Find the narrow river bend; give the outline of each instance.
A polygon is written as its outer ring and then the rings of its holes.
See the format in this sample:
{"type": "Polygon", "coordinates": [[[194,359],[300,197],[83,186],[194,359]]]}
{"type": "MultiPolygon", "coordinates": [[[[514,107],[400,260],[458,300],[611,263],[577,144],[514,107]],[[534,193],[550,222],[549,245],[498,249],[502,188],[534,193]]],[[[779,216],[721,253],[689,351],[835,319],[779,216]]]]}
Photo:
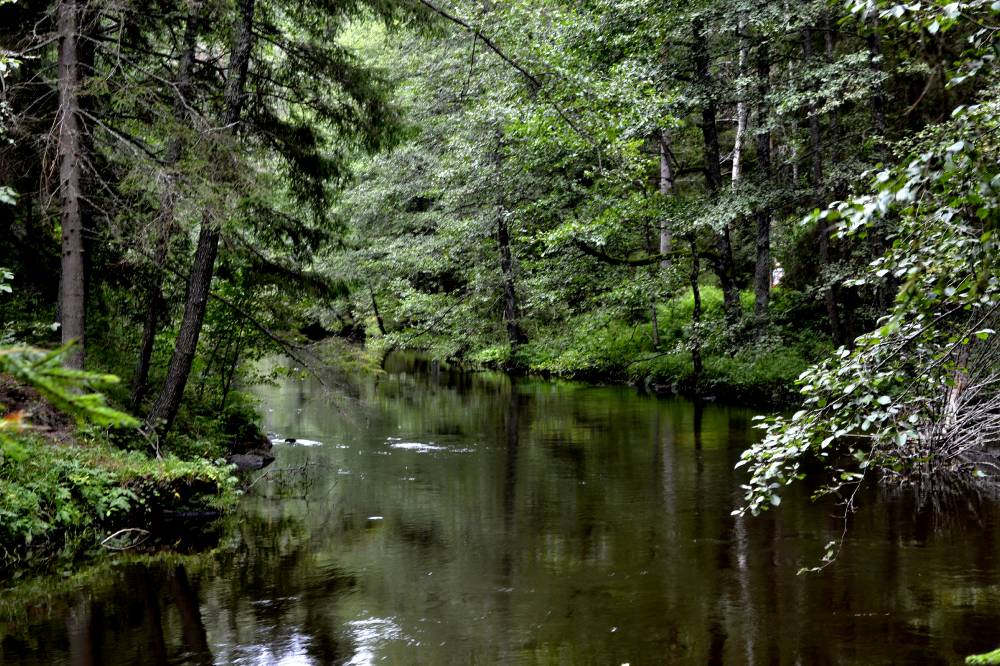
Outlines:
{"type": "Polygon", "coordinates": [[[833,504],[813,504],[804,496],[787,498],[778,511],[756,519],[734,518],[742,479],[733,466],[754,432],[751,410],[642,396],[632,390],[444,371],[413,359],[395,358],[384,376],[361,387],[359,402],[335,396],[311,380],[292,380],[260,390],[268,429],[299,442],[277,446],[274,468],[227,522],[221,552],[195,565],[173,562],[117,566],[98,582],[0,620],[0,664],[717,664],[836,664],[959,663],[964,655],[1000,646],[1000,544],[995,535],[1000,513],[991,503],[941,525],[905,499],[871,494],[854,521],[841,559],[820,574],[796,575],[801,567],[815,564],[826,542],[839,537],[844,525],[833,504]]]}

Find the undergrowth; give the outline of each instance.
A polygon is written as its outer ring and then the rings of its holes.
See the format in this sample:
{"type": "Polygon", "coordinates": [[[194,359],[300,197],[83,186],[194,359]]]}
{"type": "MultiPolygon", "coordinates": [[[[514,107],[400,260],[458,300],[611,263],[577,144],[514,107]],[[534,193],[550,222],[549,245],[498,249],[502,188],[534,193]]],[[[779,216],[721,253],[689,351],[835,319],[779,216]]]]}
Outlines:
{"type": "Polygon", "coordinates": [[[120,528],[149,526],[167,511],[212,508],[220,510],[232,504],[236,497],[236,480],[230,468],[204,459],[184,461],[169,454],[159,461],[142,452],[121,450],[102,438],[95,438],[83,444],[61,444],[48,441],[37,435],[26,433],[18,437],[18,455],[0,457],[0,569],[64,555],[70,556],[97,546],[100,537],[120,528]]]}
{"type": "MultiPolygon", "coordinates": [[[[690,292],[658,306],[659,346],[654,345],[652,325],[643,314],[640,321],[631,323],[617,311],[588,313],[559,328],[537,328],[529,333],[530,342],[518,351],[521,364],[527,371],[570,378],[619,381],[643,385],[657,391],[773,405],[791,404],[797,400],[796,379],[808,366],[833,347],[825,335],[800,323],[817,320],[813,313],[802,312],[814,305],[776,289],[770,326],[762,336],[752,326],[753,294],[745,291],[741,296],[744,323],[733,331],[724,325],[723,296],[719,288],[705,285],[702,289],[702,323],[697,329],[691,325],[694,303],[690,292]],[[695,382],[691,350],[695,334],[700,341],[704,367],[703,375],[695,382]]],[[[508,345],[493,345],[475,349],[464,360],[485,367],[507,367],[512,355],[508,345]]]]}

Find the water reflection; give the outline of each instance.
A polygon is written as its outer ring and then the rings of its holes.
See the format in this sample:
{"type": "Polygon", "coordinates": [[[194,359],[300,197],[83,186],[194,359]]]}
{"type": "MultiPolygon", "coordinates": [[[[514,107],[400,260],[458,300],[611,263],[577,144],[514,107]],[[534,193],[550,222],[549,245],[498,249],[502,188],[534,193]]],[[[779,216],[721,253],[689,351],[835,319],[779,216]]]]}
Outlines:
{"type": "Polygon", "coordinates": [[[624,390],[459,373],[395,358],[379,381],[354,387],[355,402],[346,403],[314,383],[294,381],[262,391],[270,416],[267,428],[287,436],[324,442],[315,447],[277,446],[276,471],[254,489],[227,527],[221,552],[186,564],[130,566],[63,599],[28,603],[15,618],[0,618],[0,662],[16,664],[139,663],[168,664],[569,663],[813,664],[946,663],[1000,643],[1000,583],[995,506],[985,505],[976,523],[960,516],[945,532],[928,529],[906,497],[873,494],[852,525],[852,535],[840,560],[819,576],[796,576],[843,527],[836,507],[789,497],[778,512],[756,520],[733,517],[742,492],[734,464],[752,434],[749,411],[652,399],[624,390]]]}

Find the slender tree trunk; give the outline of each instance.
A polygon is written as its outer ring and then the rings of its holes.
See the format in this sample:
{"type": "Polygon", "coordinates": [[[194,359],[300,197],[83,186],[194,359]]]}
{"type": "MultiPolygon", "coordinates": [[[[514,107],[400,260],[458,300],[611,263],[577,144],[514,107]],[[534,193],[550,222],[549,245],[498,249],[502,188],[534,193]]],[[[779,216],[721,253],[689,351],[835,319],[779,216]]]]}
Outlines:
{"type": "MultiPolygon", "coordinates": [[[[740,183],[743,175],[742,166],[743,149],[747,130],[749,113],[749,106],[746,101],[747,91],[741,87],[736,90],[737,96],[736,118],[737,124],[735,133],[732,164],[732,185],[735,190],[740,183]]],[[[746,20],[741,16],[737,28],[737,38],[739,42],[738,72],[736,77],[741,78],[745,76],[749,54],[749,48],[744,33],[746,29],[746,20]]]]}
{"type": "MultiPolygon", "coordinates": [[[[163,389],[152,409],[147,421],[155,425],[160,424],[163,433],[170,429],[177,414],[194,358],[205,314],[221,232],[210,214],[206,214],[203,218],[188,284],[186,302],[180,330],[163,389]]],[[[253,43],[253,21],[255,0],[238,0],[239,13],[230,58],[229,75],[224,96],[225,110],[222,125],[229,132],[234,132],[242,112],[249,61],[253,43]]]]}
{"type": "MultiPolygon", "coordinates": [[[[876,135],[876,159],[883,165],[887,164],[888,158],[886,106],[887,102],[883,84],[881,80],[884,73],[881,38],[878,31],[879,23],[875,15],[870,15],[866,20],[868,31],[866,38],[869,55],[869,68],[878,80],[873,88],[869,102],[871,107],[873,130],[876,135]]],[[[878,299],[883,313],[892,309],[899,284],[897,279],[890,273],[881,282],[878,292],[878,299]]],[[[885,231],[881,224],[877,224],[868,237],[874,255],[881,255],[886,249],[887,243],[885,231]]]]}
{"type": "MultiPolygon", "coordinates": [[[[829,112],[830,131],[831,153],[833,164],[838,165],[843,161],[842,134],[839,109],[834,109],[829,112]]],[[[824,17],[824,31],[825,59],[828,64],[833,64],[835,57],[835,24],[829,11],[824,17]]],[[[834,179],[833,188],[834,198],[843,199],[847,194],[845,181],[837,174],[834,179]]]]}
{"type": "MultiPolygon", "coordinates": [[[[852,333],[853,312],[849,304],[844,302],[844,289],[838,286],[833,288],[834,297],[838,305],[838,314],[844,343],[852,347],[854,335],[852,333]]],[[[844,160],[842,144],[842,130],[839,109],[834,109],[829,112],[831,153],[832,163],[839,166],[844,160]]],[[[827,12],[824,17],[824,35],[826,63],[833,64],[835,57],[835,42],[836,38],[835,25],[831,13],[827,12]]],[[[847,195],[848,189],[846,181],[839,173],[835,173],[832,186],[833,197],[838,200],[843,200],[847,195]]]]}
{"type": "MultiPolygon", "coordinates": [[[[670,155],[670,137],[668,131],[662,130],[660,136],[659,145],[660,163],[659,193],[665,197],[669,197],[673,193],[674,180],[670,155]]],[[[672,231],[669,219],[665,216],[660,220],[659,229],[659,251],[663,258],[660,263],[661,269],[667,269],[670,265],[669,253],[672,247],[672,231]]]]}
{"type": "Polygon", "coordinates": [[[516,289],[516,284],[510,240],[510,236],[505,199],[503,192],[503,136],[498,134],[497,141],[497,150],[495,155],[496,183],[498,195],[498,202],[496,214],[496,233],[504,294],[504,317],[512,359],[516,359],[516,352],[527,340],[520,323],[520,313],[516,289]]]}
{"type": "Polygon", "coordinates": [[[688,234],[688,240],[691,251],[691,265],[690,282],[693,298],[693,311],[692,315],[693,329],[691,343],[691,351],[693,367],[693,379],[696,390],[700,384],[703,371],[703,366],[701,354],[700,333],[700,327],[702,315],[702,309],[699,280],[700,276],[700,260],[696,240],[693,234],[688,234]]]}
{"type": "MultiPolygon", "coordinates": [[[[669,218],[665,215],[660,219],[659,226],[658,248],[659,254],[663,257],[659,263],[659,268],[652,268],[654,292],[651,298],[651,311],[652,341],[654,350],[659,350],[661,342],[658,321],[657,303],[662,293],[662,288],[665,284],[667,271],[671,264],[670,254],[672,247],[672,230],[669,218]]],[[[659,176],[659,192],[665,199],[673,194],[674,180],[670,152],[670,136],[666,130],[661,130],[659,138],[660,171],[659,176]]]]}
{"type": "Polygon", "coordinates": [[[941,421],[946,431],[953,428],[958,419],[959,413],[961,408],[963,395],[970,383],[968,369],[970,354],[971,344],[966,344],[961,347],[955,359],[955,368],[952,386],[948,389],[941,421]]]}
{"type": "Polygon", "coordinates": [[[659,350],[661,343],[658,322],[657,302],[656,302],[655,298],[651,300],[650,308],[652,333],[652,343],[654,351],[659,350]]]}
{"type": "MultiPolygon", "coordinates": [[[[137,411],[148,390],[148,377],[155,341],[164,307],[163,285],[165,265],[173,232],[175,196],[174,176],[170,171],[180,159],[184,145],[183,137],[178,133],[170,143],[164,160],[165,180],[155,232],[157,236],[153,271],[147,293],[146,313],[140,350],[133,377],[130,405],[133,411],[137,411]]],[[[187,106],[191,103],[190,96],[200,13],[203,5],[202,0],[193,0],[190,5],[183,38],[183,47],[176,78],[176,96],[173,107],[173,118],[180,126],[188,119],[187,106]]]]}
{"type": "MultiPolygon", "coordinates": [[[[772,273],[772,262],[770,248],[770,240],[772,216],[769,208],[763,207],[756,212],[756,259],[754,280],[755,286],[755,324],[760,334],[767,330],[769,317],[769,302],[772,273]]],[[[769,91],[770,61],[769,47],[765,42],[759,45],[756,60],[756,70],[758,85],[758,97],[756,147],[758,167],[761,180],[767,188],[772,185],[771,174],[771,136],[768,128],[768,110],[767,96],[769,91]]]]}
{"type": "Polygon", "coordinates": [[[58,9],[59,52],[58,75],[59,109],[58,155],[62,245],[60,295],[60,320],[63,345],[75,341],[76,346],[63,362],[68,368],[83,369],[85,357],[85,276],[81,176],[83,165],[83,148],[79,93],[80,81],[78,32],[82,9],[76,0],[61,0],[58,9]]]}
{"type": "MultiPolygon", "coordinates": [[[[712,84],[707,44],[701,19],[696,19],[693,24],[693,37],[696,77],[706,98],[702,113],[701,129],[703,135],[706,183],[711,197],[716,198],[722,188],[721,161],[717,123],[717,108],[714,94],[711,88],[712,84]]],[[[735,271],[730,238],[730,229],[727,223],[716,235],[716,248],[718,256],[714,264],[724,296],[724,306],[728,323],[732,326],[738,321],[740,305],[739,295],[734,278],[735,271]]]]}
{"type": "Polygon", "coordinates": [[[881,79],[883,72],[881,39],[878,30],[878,21],[872,16],[867,18],[868,28],[866,39],[869,55],[869,67],[878,80],[873,89],[870,101],[874,130],[877,136],[877,151],[879,159],[884,162],[886,158],[886,148],[885,137],[887,132],[886,109],[886,99],[881,79]]]}
{"type": "MultiPolygon", "coordinates": [[[[825,205],[824,195],[820,127],[816,101],[809,102],[808,111],[811,160],[811,172],[814,194],[814,203],[818,208],[825,205]]],[[[829,324],[835,345],[844,344],[844,337],[836,295],[832,284],[824,284],[823,291],[829,324]]],[[[824,222],[820,220],[819,239],[819,262],[821,270],[820,279],[825,283],[830,280],[831,257],[829,231],[824,222]]],[[[803,30],[803,53],[807,67],[812,59],[812,31],[808,28],[803,30]]]]}
{"type": "Polygon", "coordinates": [[[386,327],[385,327],[383,319],[380,313],[375,294],[370,284],[369,285],[369,291],[374,314],[380,334],[383,336],[387,335],[386,327]]]}
{"type": "Polygon", "coordinates": [[[234,349],[231,361],[228,361],[222,387],[222,393],[219,408],[220,412],[224,410],[228,400],[228,398],[238,366],[240,357],[242,351],[245,328],[245,322],[241,326],[234,345],[234,349]]]}

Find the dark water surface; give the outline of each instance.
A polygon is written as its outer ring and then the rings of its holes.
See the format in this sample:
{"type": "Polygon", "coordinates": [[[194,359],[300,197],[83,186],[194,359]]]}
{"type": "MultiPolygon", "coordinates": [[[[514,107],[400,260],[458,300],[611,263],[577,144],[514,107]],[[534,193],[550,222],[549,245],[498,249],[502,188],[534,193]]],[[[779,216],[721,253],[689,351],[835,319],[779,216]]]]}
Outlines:
{"type": "Polygon", "coordinates": [[[962,656],[1000,646],[1000,543],[994,535],[1000,513],[992,504],[941,525],[916,512],[912,501],[872,494],[854,520],[843,556],[820,575],[796,575],[800,567],[815,564],[825,543],[839,536],[844,526],[834,507],[789,496],[776,513],[756,519],[733,518],[742,480],[733,465],[753,432],[750,410],[644,397],[632,390],[448,373],[398,359],[389,374],[358,389],[361,403],[344,401],[308,379],[261,390],[270,430],[323,445],[281,445],[270,478],[260,481],[225,527],[221,550],[208,556],[108,566],[77,589],[39,596],[38,590],[0,605],[0,664],[716,664],[823,664],[958,663],[962,656]]]}

